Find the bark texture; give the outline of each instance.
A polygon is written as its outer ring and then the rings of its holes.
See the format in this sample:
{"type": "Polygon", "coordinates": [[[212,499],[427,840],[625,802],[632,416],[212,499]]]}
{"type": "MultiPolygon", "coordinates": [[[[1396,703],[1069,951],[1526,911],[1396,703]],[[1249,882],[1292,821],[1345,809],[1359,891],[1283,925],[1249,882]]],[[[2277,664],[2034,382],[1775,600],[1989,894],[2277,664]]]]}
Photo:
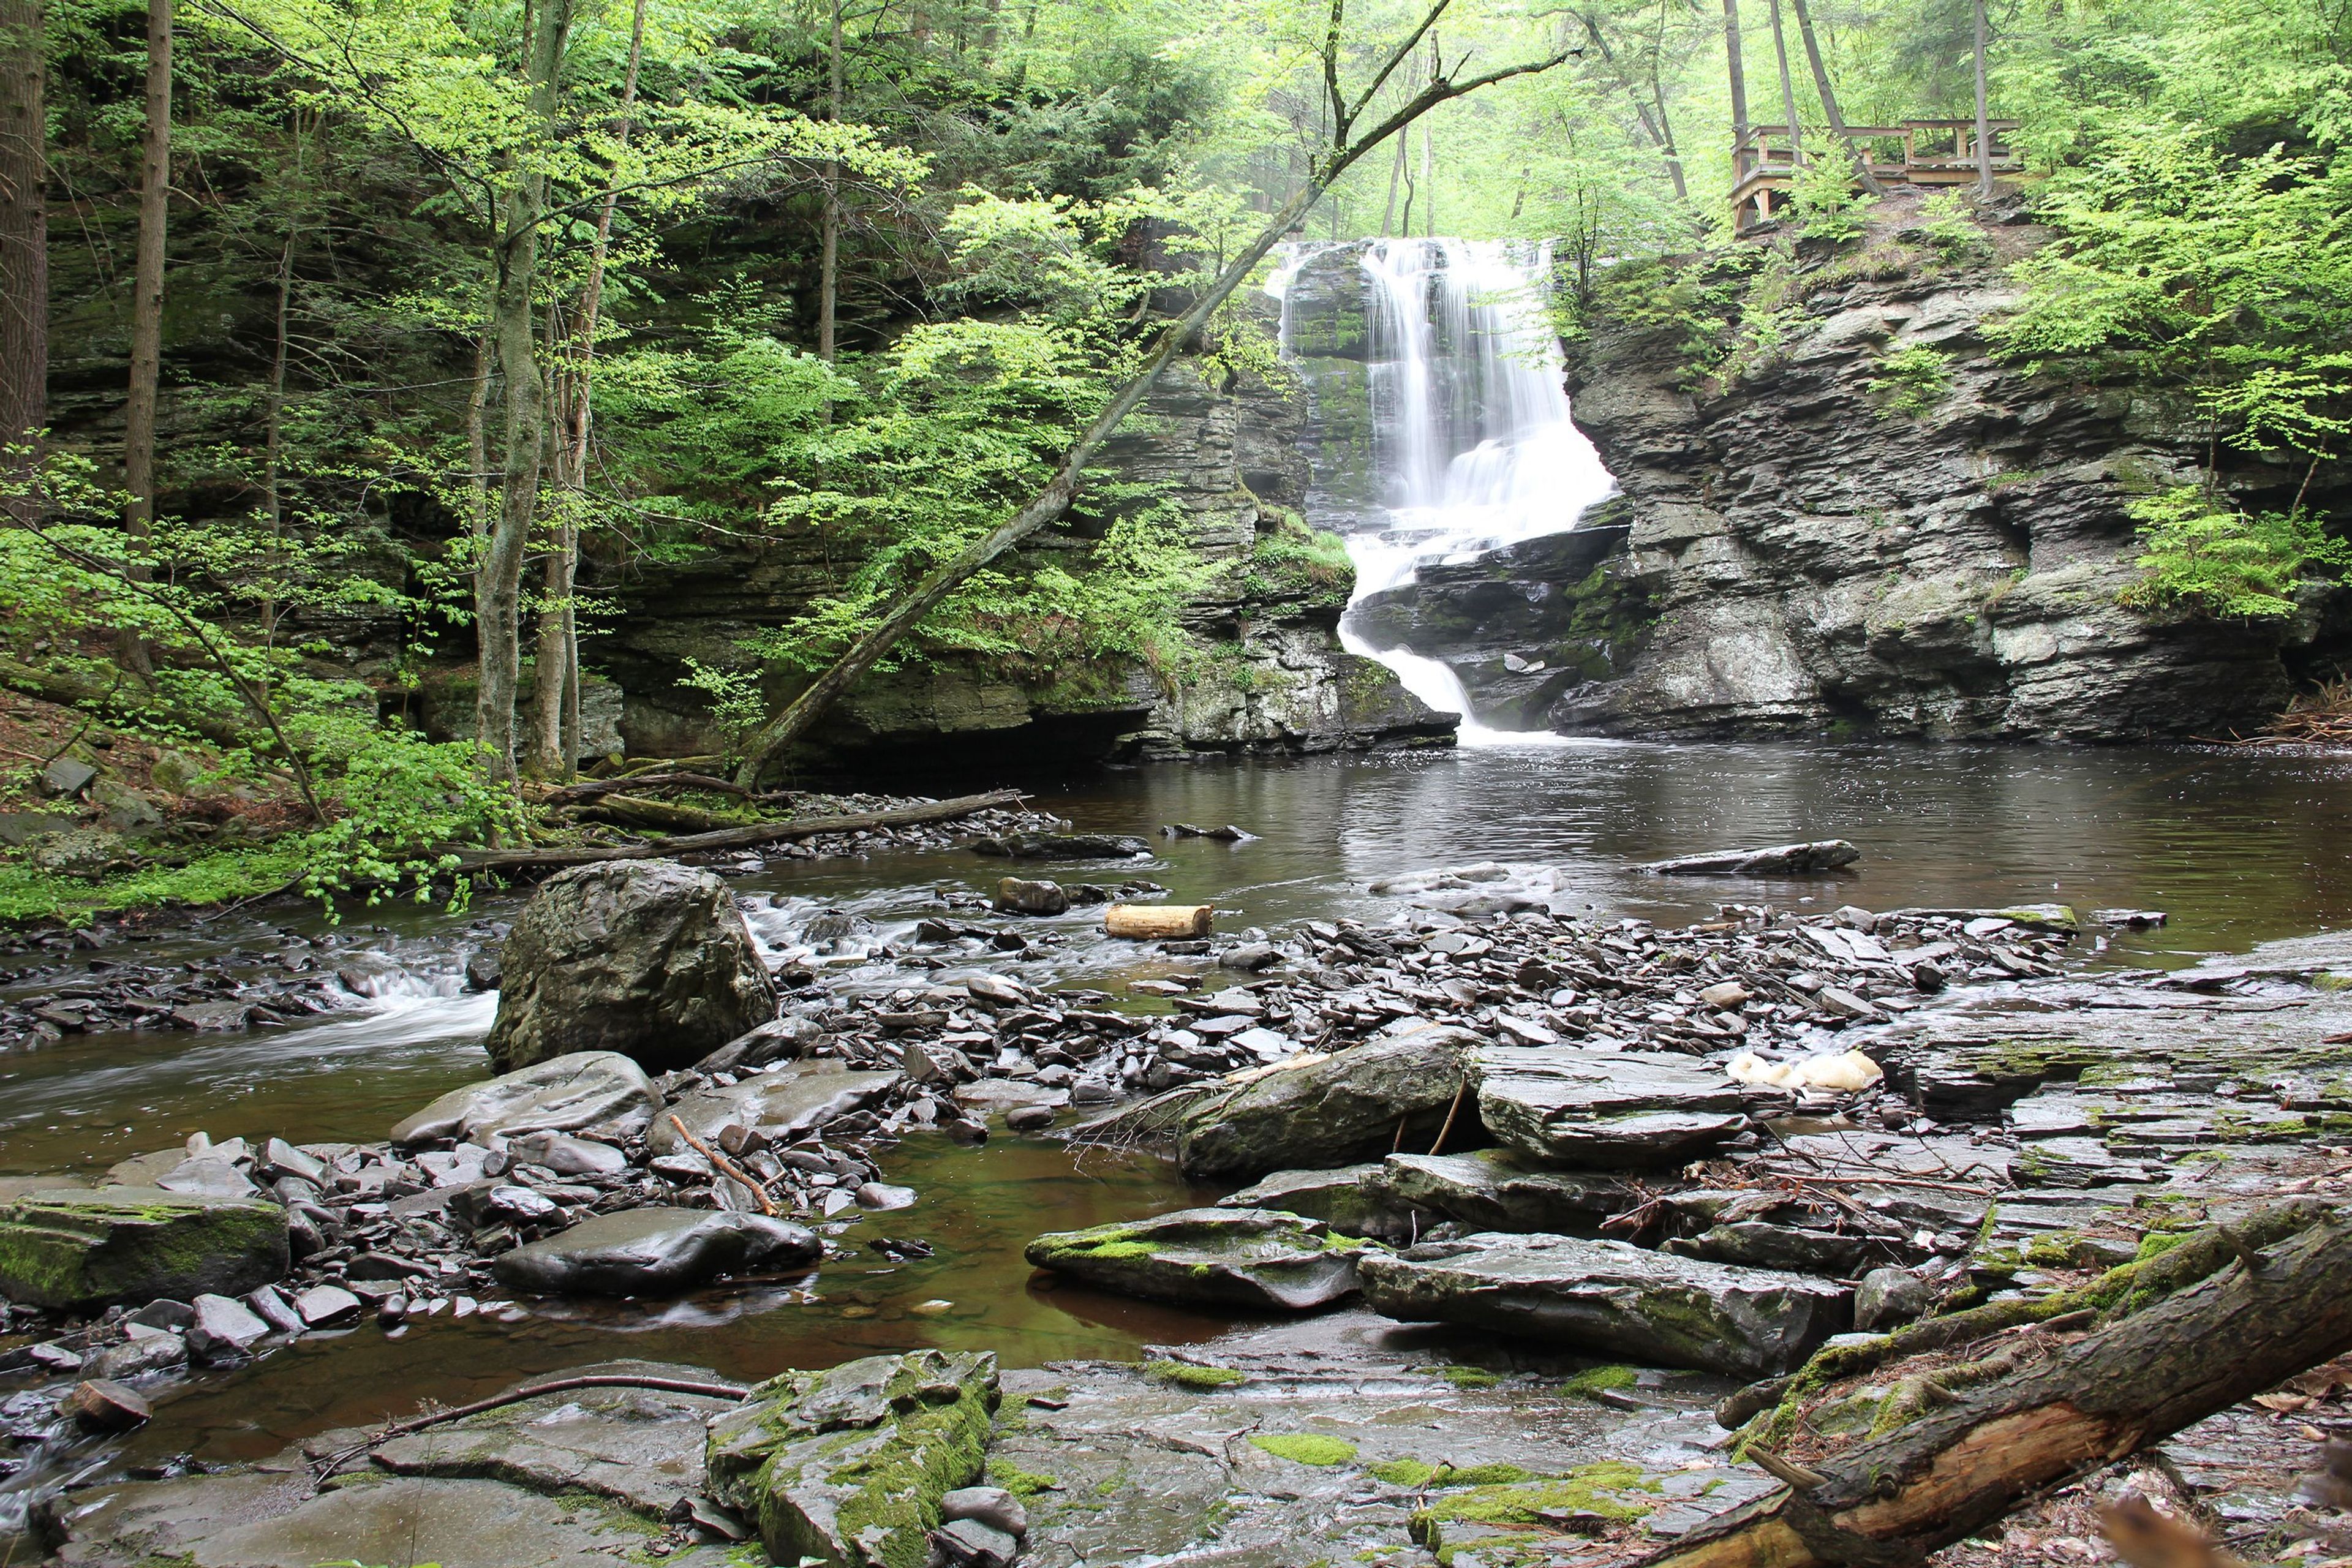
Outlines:
{"type": "Polygon", "coordinates": [[[0,0],[0,448],[19,443],[47,424],[47,281],[46,218],[45,55],[43,7],[39,0],[0,0]]]}

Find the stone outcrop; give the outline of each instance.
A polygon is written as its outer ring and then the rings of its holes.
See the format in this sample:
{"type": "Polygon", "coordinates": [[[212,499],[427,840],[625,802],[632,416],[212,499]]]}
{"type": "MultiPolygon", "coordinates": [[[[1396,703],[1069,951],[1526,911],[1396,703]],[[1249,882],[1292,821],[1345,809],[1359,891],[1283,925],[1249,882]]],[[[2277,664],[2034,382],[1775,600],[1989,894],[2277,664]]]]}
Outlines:
{"type": "Polygon", "coordinates": [[[1303,1310],[1327,1306],[1356,1291],[1356,1244],[1335,1238],[1324,1223],[1283,1211],[1221,1207],[1181,1211],[1144,1220],[1039,1237],[1024,1252],[1029,1263],[1102,1289],[1150,1300],[1231,1308],[1303,1310]]]}
{"type": "Polygon", "coordinates": [[[929,1532],[942,1521],[944,1496],[980,1481],[1000,1385],[993,1354],[926,1351],[852,1360],[822,1373],[788,1373],[761,1386],[749,1404],[713,1423],[705,1452],[712,1495],[752,1521],[772,1562],[918,1568],[926,1562],[929,1532]]]}
{"type": "MultiPolygon", "coordinates": [[[[1628,550],[1604,571],[1651,622],[1634,657],[1551,705],[1552,725],[1565,731],[1647,737],[1761,737],[1835,730],[1946,738],[2120,740],[2223,732],[2263,721],[2284,702],[2292,677],[2327,668],[2352,647],[2352,605],[2339,589],[2312,595],[2303,616],[2282,626],[2131,611],[2116,596],[2138,578],[2132,498],[2193,480],[2209,447],[2209,427],[2189,403],[2129,386],[2064,386],[1992,356],[1989,327],[2018,299],[2005,265],[2038,242],[2038,231],[2015,224],[1988,230],[1990,255],[1976,264],[1934,265],[1914,232],[1916,195],[1885,202],[1870,235],[1831,255],[1803,245],[1778,346],[1727,381],[1689,384],[1678,323],[1658,330],[1611,317],[1604,300],[1569,353],[1575,416],[1622,487],[1628,550]],[[1888,408],[1882,363],[1895,351],[1933,351],[1947,384],[1916,415],[1888,408]]],[[[2252,508],[2286,506],[2302,470],[2241,463],[2223,476],[2235,499],[2252,508]]],[[[1633,279],[1644,302],[1662,296],[1671,279],[1633,279]]]]}
{"type": "Polygon", "coordinates": [[[24,1194],[0,1206],[0,1299],[59,1310],[84,1312],[118,1302],[142,1303],[163,1296],[183,1301],[205,1293],[236,1293],[282,1279],[290,1266],[286,1211],[276,1203],[117,1185],[96,1191],[66,1187],[24,1194]]]}
{"type": "MultiPolygon", "coordinates": [[[[1380,1156],[1396,1145],[1401,1123],[1406,1142],[1426,1148],[1443,1126],[1461,1090],[1463,1056],[1477,1043],[1466,1030],[1434,1026],[1408,1034],[1377,1038],[1340,1052],[1269,1069],[1235,1089],[1212,1095],[1187,1110],[1179,1137],[1179,1167],[1193,1180],[1255,1180],[1277,1170],[1303,1166],[1337,1166],[1380,1156]]],[[[1473,1141],[1475,1118],[1465,1110],[1459,1121],[1462,1141],[1473,1141]]]]}
{"type": "Polygon", "coordinates": [[[1537,1047],[1496,1047],[1475,1052],[1469,1065],[1480,1119],[1497,1142],[1536,1162],[1586,1168],[1670,1164],[1700,1156],[1748,1128],[1743,1091],[1717,1070],[1656,1053],[1599,1050],[1563,1046],[1537,1047]]]}
{"type": "Polygon", "coordinates": [[[1787,1373],[1851,1320],[1851,1292],[1839,1284],[1798,1274],[1734,1267],[1649,1251],[1616,1241],[1481,1233],[1451,1242],[1426,1243],[1398,1255],[1369,1254],[1359,1267],[1368,1302],[1377,1310],[1405,1321],[1441,1321],[1504,1332],[1647,1364],[1691,1367],[1752,1378],[1787,1373]]]}
{"type": "Polygon", "coordinates": [[[777,994],[724,881],[710,872],[657,859],[574,868],[549,879],[525,907],[504,944],[499,1012],[486,1046],[496,1067],[507,1072],[574,1052],[614,1051],[656,1072],[684,1068],[776,1016],[777,994]]]}

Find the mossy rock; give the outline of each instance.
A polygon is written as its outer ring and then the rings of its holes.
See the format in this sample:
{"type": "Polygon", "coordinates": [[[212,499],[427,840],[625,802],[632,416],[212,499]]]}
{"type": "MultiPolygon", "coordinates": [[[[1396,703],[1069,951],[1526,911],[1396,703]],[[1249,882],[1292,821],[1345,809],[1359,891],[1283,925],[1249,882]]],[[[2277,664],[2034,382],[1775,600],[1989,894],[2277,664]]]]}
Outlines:
{"type": "Polygon", "coordinates": [[[1276,1210],[1206,1208],[1181,1211],[1129,1224],[1041,1236],[1024,1250],[1028,1262],[1096,1287],[1147,1300],[1230,1308],[1307,1310],[1329,1305],[1357,1290],[1357,1240],[1333,1236],[1322,1222],[1276,1210]]]}
{"type": "Polygon", "coordinates": [[[834,1568],[926,1568],[929,1531],[940,1522],[940,1498],[981,1479],[999,1391],[993,1354],[929,1351],[867,1357],[820,1373],[789,1373],[762,1385],[750,1404],[713,1424],[706,1450],[710,1489],[723,1501],[755,1521],[772,1561],[796,1564],[812,1559],[834,1568]]]}
{"type": "Polygon", "coordinates": [[[27,1194],[0,1206],[0,1298],[57,1310],[84,1312],[115,1303],[143,1304],[161,1296],[184,1300],[203,1292],[236,1295],[285,1277],[289,1266],[286,1211],[273,1203],[204,1196],[136,1187],[112,1187],[98,1190],[61,1189],[27,1194]]]}

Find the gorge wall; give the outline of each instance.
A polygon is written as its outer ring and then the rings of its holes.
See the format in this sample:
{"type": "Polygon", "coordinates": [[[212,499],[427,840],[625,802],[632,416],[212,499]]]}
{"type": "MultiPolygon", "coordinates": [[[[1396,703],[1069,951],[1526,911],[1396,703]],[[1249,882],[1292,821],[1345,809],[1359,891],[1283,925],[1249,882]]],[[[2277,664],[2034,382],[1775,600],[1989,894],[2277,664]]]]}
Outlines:
{"type": "MultiPolygon", "coordinates": [[[[2139,577],[2131,500],[2196,479],[2211,435],[2192,407],[2127,387],[2055,384],[1993,356],[1986,328],[2015,299],[2005,265],[2042,237],[2017,221],[1989,228],[1982,251],[1965,266],[1931,261],[1901,195],[1845,252],[1801,253],[1779,347],[1734,380],[1691,389],[1669,332],[1602,311],[1569,352],[1574,413],[1622,488],[1609,514],[1628,529],[1624,553],[1607,563],[1608,584],[1644,624],[1635,646],[1615,648],[1608,671],[1561,694],[1549,716],[1561,731],[1624,735],[1774,736],[1839,727],[1937,737],[2109,741],[2221,734],[2259,725],[2284,704],[2293,684],[2352,656],[2352,597],[2343,587],[2309,589],[2292,621],[2253,624],[2125,608],[2117,595],[2139,577]],[[1884,360],[1912,346],[1939,353],[1948,384],[1916,413],[1890,410],[1884,360]]],[[[2286,506],[2303,469],[2242,463],[2224,471],[2224,485],[2248,508],[2286,506]]]]}

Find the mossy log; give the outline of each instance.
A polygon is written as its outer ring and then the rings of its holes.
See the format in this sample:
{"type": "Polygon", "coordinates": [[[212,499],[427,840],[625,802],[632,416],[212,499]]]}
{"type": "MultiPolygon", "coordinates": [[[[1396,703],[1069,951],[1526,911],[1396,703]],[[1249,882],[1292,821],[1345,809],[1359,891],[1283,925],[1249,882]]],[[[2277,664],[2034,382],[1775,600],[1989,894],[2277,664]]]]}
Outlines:
{"type": "Polygon", "coordinates": [[[624,859],[662,858],[685,853],[738,849],[824,835],[953,820],[994,809],[1018,806],[1025,797],[1018,791],[1007,790],[868,813],[803,817],[677,837],[656,843],[603,848],[554,847],[472,851],[458,856],[458,869],[465,871],[530,868],[556,868],[624,859]]]}
{"type": "MultiPolygon", "coordinates": [[[[2352,1225],[2334,1213],[2263,1251],[2234,1247],[2220,1271],[2126,1316],[2042,1361],[1802,1471],[1780,1461],[1769,1466],[1790,1485],[1705,1523],[1640,1563],[1637,1568],[1808,1568],[1811,1563],[1878,1564],[1915,1561],[2006,1514],[2038,1490],[2126,1456],[2352,1347],[2352,1225]]],[[[2215,1230],[2224,1247],[2243,1233],[2215,1230]]]]}

